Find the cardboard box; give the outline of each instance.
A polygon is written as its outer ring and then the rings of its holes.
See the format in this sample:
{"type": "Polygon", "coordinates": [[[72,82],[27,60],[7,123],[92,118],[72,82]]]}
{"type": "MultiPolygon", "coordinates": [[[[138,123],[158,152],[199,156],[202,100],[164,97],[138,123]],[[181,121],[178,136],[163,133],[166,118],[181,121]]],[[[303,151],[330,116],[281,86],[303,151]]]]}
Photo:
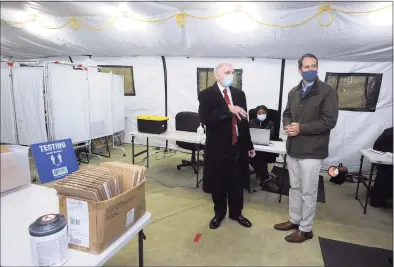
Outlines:
{"type": "Polygon", "coordinates": [[[10,151],[7,146],[3,145],[0,145],[0,153],[5,153],[10,152],[10,151]]]}
{"type": "MultiPolygon", "coordinates": [[[[64,188],[61,193],[58,191],[60,214],[64,215],[67,219],[68,224],[69,246],[70,248],[94,254],[99,254],[102,252],[135,224],[146,212],[145,195],[145,180],[133,189],[129,186],[124,188],[125,192],[106,201],[97,201],[87,200],[75,197],[70,197],[73,193],[73,188],[64,188]]],[[[131,178],[125,173],[122,177],[126,180],[131,178]]]]}
{"type": "Polygon", "coordinates": [[[28,147],[13,145],[7,146],[1,146],[0,161],[0,166],[1,170],[0,174],[1,182],[0,189],[1,193],[17,188],[22,186],[31,184],[30,170],[29,161],[28,155],[29,149],[28,147]]]}

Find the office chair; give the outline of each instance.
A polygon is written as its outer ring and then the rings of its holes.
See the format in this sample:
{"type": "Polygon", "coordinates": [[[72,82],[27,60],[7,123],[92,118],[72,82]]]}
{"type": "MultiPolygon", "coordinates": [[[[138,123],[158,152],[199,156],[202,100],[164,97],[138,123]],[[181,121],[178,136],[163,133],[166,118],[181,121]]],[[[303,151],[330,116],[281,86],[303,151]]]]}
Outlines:
{"type": "MultiPolygon", "coordinates": [[[[266,120],[272,121],[274,125],[272,137],[272,141],[283,141],[281,140],[283,139],[279,138],[280,128],[280,112],[276,110],[270,109],[267,110],[267,115],[266,120]]],[[[276,159],[279,155],[275,153],[267,153],[267,155],[266,159],[268,164],[277,162],[276,161],[276,159]]],[[[250,169],[249,169],[247,182],[246,187],[249,193],[250,191],[250,176],[256,174],[254,170],[250,169]]],[[[251,109],[248,113],[249,113],[249,120],[256,119],[257,117],[257,112],[255,109],[251,109]]]]}
{"type": "MultiPolygon", "coordinates": [[[[197,129],[200,124],[200,118],[198,113],[192,112],[179,112],[175,118],[176,130],[182,131],[195,132],[197,135],[197,129]]],[[[182,167],[186,167],[191,166],[193,169],[195,174],[197,174],[197,163],[196,156],[197,146],[199,146],[199,150],[202,151],[204,148],[204,146],[190,143],[182,142],[177,141],[176,144],[181,148],[192,152],[191,161],[186,160],[182,160],[181,164],[177,165],[177,170],[181,170],[182,167]]],[[[203,161],[199,160],[199,166],[203,166],[203,161]]]]}

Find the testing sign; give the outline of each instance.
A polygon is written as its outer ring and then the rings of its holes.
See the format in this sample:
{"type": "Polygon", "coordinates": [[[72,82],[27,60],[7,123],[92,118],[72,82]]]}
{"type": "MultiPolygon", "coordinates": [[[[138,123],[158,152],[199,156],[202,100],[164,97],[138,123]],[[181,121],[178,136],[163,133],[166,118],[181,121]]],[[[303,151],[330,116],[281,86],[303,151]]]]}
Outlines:
{"type": "Polygon", "coordinates": [[[71,139],[60,140],[35,144],[31,144],[31,148],[41,183],[47,183],[56,180],[60,179],[78,170],[79,169],[76,157],[71,139]]]}

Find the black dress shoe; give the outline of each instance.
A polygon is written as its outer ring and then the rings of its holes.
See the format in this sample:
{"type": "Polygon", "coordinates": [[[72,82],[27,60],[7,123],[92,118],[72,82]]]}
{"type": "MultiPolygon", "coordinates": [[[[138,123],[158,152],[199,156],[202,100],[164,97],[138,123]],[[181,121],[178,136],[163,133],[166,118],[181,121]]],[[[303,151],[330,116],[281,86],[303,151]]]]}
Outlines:
{"type": "Polygon", "coordinates": [[[221,224],[221,220],[222,222],[223,218],[220,218],[215,216],[210,222],[209,227],[211,229],[217,229],[221,224]]]}
{"type": "Polygon", "coordinates": [[[241,215],[238,217],[230,217],[230,219],[237,221],[239,224],[245,227],[250,228],[252,225],[252,223],[246,218],[241,215]]]}

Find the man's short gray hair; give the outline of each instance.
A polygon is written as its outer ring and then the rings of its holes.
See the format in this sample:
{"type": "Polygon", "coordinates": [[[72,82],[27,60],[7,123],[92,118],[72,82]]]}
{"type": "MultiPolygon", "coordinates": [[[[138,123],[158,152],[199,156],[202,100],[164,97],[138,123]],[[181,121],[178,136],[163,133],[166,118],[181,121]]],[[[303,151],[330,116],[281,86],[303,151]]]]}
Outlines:
{"type": "Polygon", "coordinates": [[[217,73],[222,66],[226,64],[233,65],[231,63],[227,62],[222,62],[218,64],[215,69],[215,73],[217,73]]]}

